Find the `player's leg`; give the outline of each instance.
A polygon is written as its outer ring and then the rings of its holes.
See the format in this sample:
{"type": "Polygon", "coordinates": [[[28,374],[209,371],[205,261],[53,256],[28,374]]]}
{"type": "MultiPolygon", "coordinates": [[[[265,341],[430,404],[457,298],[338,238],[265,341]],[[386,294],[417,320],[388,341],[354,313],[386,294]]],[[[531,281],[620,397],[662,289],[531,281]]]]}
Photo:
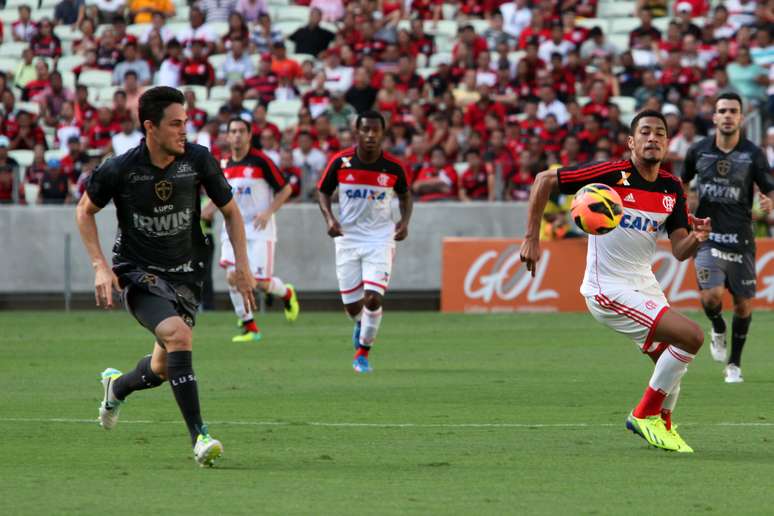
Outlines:
{"type": "Polygon", "coordinates": [[[262,253],[258,253],[259,269],[262,273],[257,284],[258,288],[267,293],[277,297],[283,300],[285,316],[288,321],[292,322],[297,319],[300,309],[295,289],[293,285],[284,283],[281,278],[275,276],[273,270],[275,250],[275,242],[268,240],[260,244],[263,249],[262,253]]]}
{"type": "Polygon", "coordinates": [[[713,359],[719,362],[725,362],[727,354],[726,335],[726,324],[722,314],[722,297],[725,289],[726,273],[724,263],[713,255],[713,248],[706,245],[699,250],[695,259],[695,264],[697,283],[700,289],[700,298],[705,313],[711,323],[712,327],[710,334],[710,351],[713,359]]]}
{"type": "Polygon", "coordinates": [[[261,340],[262,336],[261,331],[254,319],[254,316],[251,310],[245,306],[243,297],[236,287],[236,279],[234,267],[229,267],[227,273],[227,282],[229,286],[229,296],[236,315],[241,323],[243,333],[232,338],[232,342],[248,342],[261,340]]]}
{"type": "Polygon", "coordinates": [[[729,263],[728,286],[733,296],[734,312],[732,323],[731,351],[727,365],[724,371],[725,383],[740,383],[744,381],[741,372],[741,357],[751,322],[752,310],[752,301],[755,296],[756,284],[755,254],[751,252],[743,254],[742,263],[729,263]]]}
{"type": "Polygon", "coordinates": [[[361,260],[357,250],[352,248],[341,248],[337,246],[335,255],[336,265],[336,273],[343,305],[348,316],[354,323],[352,338],[353,346],[357,349],[359,342],[364,292],[361,260]]]}
{"type": "MultiPolygon", "coordinates": [[[[363,268],[364,298],[359,341],[353,363],[354,370],[364,369],[370,351],[374,343],[382,320],[383,310],[383,297],[389,282],[394,254],[394,249],[390,245],[363,250],[363,268]]],[[[371,370],[370,365],[367,365],[366,372],[371,370]]]]}

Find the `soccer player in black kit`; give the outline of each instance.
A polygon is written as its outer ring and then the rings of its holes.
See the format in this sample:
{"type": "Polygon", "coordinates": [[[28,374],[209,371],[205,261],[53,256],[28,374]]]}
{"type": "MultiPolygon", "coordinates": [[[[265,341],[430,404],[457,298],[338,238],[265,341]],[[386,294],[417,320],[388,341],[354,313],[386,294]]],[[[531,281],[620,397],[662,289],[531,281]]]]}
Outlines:
{"type": "Polygon", "coordinates": [[[156,336],[153,352],[139,360],[135,369],[126,373],[110,368],[101,373],[105,396],[98,412],[102,428],[111,429],[116,425],[121,405],[131,392],[156,387],[168,380],[189,431],[196,462],[203,466],[212,464],[223,452],[222,444],[210,436],[200,414],[197,380],[192,365],[192,330],[203,284],[206,241],[200,227],[200,186],[222,212],[235,253],[237,286],[249,307],[256,306],[252,291],[255,285],[248,266],[243,221],[228,184],[218,164],[205,147],[186,142],[186,116],[183,93],[168,87],[155,87],[144,93],[139,100],[139,117],[145,138],[138,146],[122,155],[109,159],[93,173],[77,209],[77,221],[82,238],[95,270],[96,305],[111,308],[113,288],[122,292],[122,300],[137,321],[156,336]],[[94,215],[113,199],[120,229],[113,249],[112,271],[100,248],[94,215]]]}
{"type": "Polygon", "coordinates": [[[728,362],[724,369],[725,383],[738,383],[743,381],[740,368],[742,351],[751,321],[752,303],[756,290],[755,243],[752,227],[751,211],[755,184],[758,188],[761,208],[768,213],[774,204],[774,182],[764,152],[741,134],[743,115],[742,99],[736,93],[723,93],[716,100],[713,118],[716,130],[714,138],[707,138],[691,147],[686,155],[683,180],[686,186],[695,178],[698,197],[697,217],[710,217],[713,222],[713,231],[697,252],[695,266],[704,311],[712,323],[710,350],[713,358],[720,362],[728,362]],[[722,296],[726,287],[732,295],[734,308],[730,356],[727,357],[726,338],[726,324],[722,315],[722,296]]]}

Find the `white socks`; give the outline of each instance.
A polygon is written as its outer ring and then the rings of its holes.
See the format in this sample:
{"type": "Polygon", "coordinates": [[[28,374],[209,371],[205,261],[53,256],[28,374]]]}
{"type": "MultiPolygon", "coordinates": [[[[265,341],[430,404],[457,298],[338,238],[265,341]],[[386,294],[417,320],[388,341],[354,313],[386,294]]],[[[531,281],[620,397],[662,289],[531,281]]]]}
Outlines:
{"type": "Polygon", "coordinates": [[[679,397],[680,391],[680,383],[678,383],[669,394],[665,399],[662,406],[662,411],[666,411],[673,412],[679,397]]]}
{"type": "Polygon", "coordinates": [[[373,344],[381,322],[383,312],[381,307],[374,311],[364,308],[362,312],[360,339],[360,346],[370,347],[373,344]]]}
{"type": "Polygon", "coordinates": [[[649,382],[649,386],[653,389],[670,395],[679,385],[681,380],[687,369],[688,364],[694,359],[694,355],[670,345],[661,355],[656,363],[653,374],[649,382]]]}
{"type": "Polygon", "coordinates": [[[229,286],[229,295],[236,314],[241,321],[250,321],[253,317],[251,311],[247,310],[244,305],[244,301],[242,296],[240,292],[233,286],[229,286]]]}
{"type": "Polygon", "coordinates": [[[271,294],[280,298],[284,298],[287,293],[287,287],[281,279],[277,277],[272,277],[269,283],[268,287],[266,291],[271,294]]]}

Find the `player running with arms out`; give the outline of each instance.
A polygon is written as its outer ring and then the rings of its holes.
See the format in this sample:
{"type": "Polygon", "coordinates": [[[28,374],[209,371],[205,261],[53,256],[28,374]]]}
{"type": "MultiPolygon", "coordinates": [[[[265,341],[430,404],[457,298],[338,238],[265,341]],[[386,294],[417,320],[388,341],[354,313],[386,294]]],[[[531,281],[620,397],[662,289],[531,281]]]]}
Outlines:
{"type": "Polygon", "coordinates": [[[774,204],[774,179],[770,174],[766,156],[763,151],[742,135],[743,109],[742,100],[736,93],[723,93],[716,100],[713,119],[716,129],[715,138],[707,138],[690,148],[686,156],[683,180],[686,186],[695,178],[698,197],[697,216],[712,217],[713,231],[707,241],[701,245],[695,259],[695,266],[703,309],[712,324],[710,344],[711,355],[718,362],[727,362],[724,371],[725,383],[739,383],[743,381],[740,365],[742,353],[751,321],[752,303],[756,291],[755,241],[752,228],[753,185],[758,185],[760,208],[768,214],[774,204]],[[726,288],[732,293],[733,303],[731,353],[727,358],[726,325],[722,315],[722,295],[726,288]]]}
{"type": "Polygon", "coordinates": [[[678,397],[681,379],[703,342],[703,332],[697,324],[670,308],[651,268],[657,239],[665,231],[671,242],[673,256],[682,261],[694,255],[701,242],[709,238],[710,220],[689,221],[684,193],[680,180],[658,168],[667,151],[667,131],[664,116],[656,111],[643,111],[633,118],[628,145],[632,156],[630,161],[611,161],[541,172],[537,177],[530,196],[527,229],[521,248],[521,258],[534,277],[536,264],[540,257],[539,234],[541,216],[550,194],[557,190],[570,195],[588,183],[603,183],[615,189],[623,200],[624,213],[619,227],[604,236],[589,236],[585,275],[580,291],[585,298],[589,310],[595,319],[630,339],[655,361],[655,369],[640,402],[627,418],[625,425],[652,445],[663,449],[684,452],[692,452],[671,423],[671,414],[678,397]]]}
{"type": "MultiPolygon", "coordinates": [[[[250,269],[260,289],[283,299],[286,319],[292,322],[298,318],[299,306],[294,287],[273,275],[274,255],[277,236],[274,215],[292,194],[292,187],[284,178],[272,161],[260,150],[251,148],[251,128],[249,123],[241,118],[232,118],[227,125],[227,137],[230,148],[230,157],[223,159],[221,164],[244,220],[250,269]]],[[[220,266],[226,269],[230,299],[243,329],[243,333],[232,338],[232,342],[247,342],[261,340],[261,333],[254,320],[252,311],[244,304],[242,295],[237,289],[234,250],[225,226],[221,236],[221,251],[220,266]]],[[[209,204],[204,210],[214,210],[214,204],[209,204]]]]}
{"type": "Polygon", "coordinates": [[[113,289],[121,291],[124,304],[137,321],[156,336],[153,353],[139,360],[135,369],[124,374],[110,367],[102,373],[104,398],[99,408],[99,422],[104,429],[112,429],[117,423],[121,406],[132,392],[156,387],[168,380],[189,431],[195,459],[201,466],[209,465],[224,452],[221,443],[210,437],[201,417],[197,378],[192,367],[192,330],[203,284],[206,243],[200,227],[200,206],[199,193],[201,186],[222,213],[236,255],[235,282],[247,306],[253,307],[255,303],[252,292],[255,283],[248,266],[243,220],[221,169],[205,147],[186,143],[186,124],[185,99],[177,89],[157,86],[144,93],[139,100],[139,117],[145,137],[140,145],[120,156],[109,159],[93,173],[77,209],[77,224],[95,270],[96,305],[111,308],[113,289]],[[119,230],[114,247],[112,270],[101,250],[94,216],[112,200],[115,204],[119,230]]]}
{"type": "Polygon", "coordinates": [[[334,239],[336,251],[336,270],[342,299],[347,313],[355,322],[353,341],[355,348],[353,368],[358,373],[370,373],[369,352],[374,342],[381,322],[383,297],[389,283],[396,242],[406,239],[412,210],[412,202],[404,166],[397,158],[381,150],[385,134],[385,120],[377,111],[366,111],[358,116],[356,122],[356,146],[334,155],[323,173],[318,185],[320,207],[326,222],[328,235],[334,239]],[[394,225],[391,216],[391,200],[395,193],[399,199],[400,221],[394,225]],[[331,198],[338,187],[339,195],[340,221],[332,213],[331,198]]]}

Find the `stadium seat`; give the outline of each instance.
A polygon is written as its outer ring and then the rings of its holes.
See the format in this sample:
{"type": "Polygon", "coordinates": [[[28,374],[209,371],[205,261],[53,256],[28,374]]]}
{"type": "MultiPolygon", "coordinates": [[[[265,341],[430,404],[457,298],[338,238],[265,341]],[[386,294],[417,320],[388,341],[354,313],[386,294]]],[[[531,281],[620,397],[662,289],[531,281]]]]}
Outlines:
{"type": "Polygon", "coordinates": [[[271,114],[267,114],[266,119],[270,122],[276,125],[280,131],[284,131],[290,124],[290,117],[271,114]]]}
{"type": "Polygon", "coordinates": [[[305,24],[308,21],[310,8],[305,6],[293,5],[287,5],[283,6],[277,6],[274,10],[272,19],[279,22],[286,21],[299,21],[305,24]]]}
{"type": "Polygon", "coordinates": [[[629,48],[629,34],[611,34],[607,36],[607,40],[614,45],[619,53],[624,51],[629,48]]]}
{"type": "MultiPolygon", "coordinates": [[[[659,30],[664,34],[665,34],[668,28],[671,18],[667,17],[661,17],[652,19],[652,25],[659,30]]],[[[705,25],[703,24],[698,24],[697,22],[697,26],[702,27],[705,25]]],[[[694,19],[693,22],[696,23],[696,19],[694,19]]]]}
{"type": "MultiPolygon", "coordinates": [[[[37,203],[40,187],[39,185],[30,183],[24,183],[24,194],[27,205],[33,205],[37,203]]],[[[10,152],[15,152],[14,150],[10,152]]]]}
{"type": "Polygon", "coordinates": [[[417,68],[416,72],[421,78],[426,79],[436,72],[436,68],[430,67],[424,67],[422,68],[417,68]]]}
{"type": "Polygon", "coordinates": [[[243,106],[252,113],[258,104],[258,99],[248,99],[243,102],[243,106]]]}
{"type": "Polygon", "coordinates": [[[209,99],[208,90],[205,86],[197,85],[182,85],[178,88],[184,92],[187,90],[192,90],[194,93],[197,101],[203,101],[209,99]]]}
{"type": "Polygon", "coordinates": [[[641,20],[639,18],[629,17],[620,17],[611,21],[610,26],[610,34],[625,34],[628,36],[631,32],[642,24],[641,20]]]}
{"type": "Polygon", "coordinates": [[[9,41],[0,45],[0,56],[5,57],[11,57],[19,59],[23,50],[29,47],[29,44],[25,42],[19,42],[9,41]]]}
{"type": "MultiPolygon", "coordinates": [[[[0,21],[6,26],[10,28],[11,24],[19,19],[18,11],[14,8],[12,9],[6,9],[0,10],[0,21]]],[[[8,41],[12,41],[12,39],[9,35],[8,41]]]]}
{"type": "Polygon", "coordinates": [[[475,32],[480,35],[486,30],[490,27],[490,23],[486,20],[480,19],[470,19],[463,23],[466,24],[471,24],[474,28],[475,32]]]}
{"type": "Polygon", "coordinates": [[[452,54],[449,52],[438,52],[431,55],[429,61],[429,67],[434,68],[438,67],[441,63],[445,63],[450,64],[452,61],[452,54]]]}
{"type": "Polygon", "coordinates": [[[59,25],[54,27],[54,34],[61,40],[64,52],[66,47],[69,48],[71,42],[82,37],[82,33],[79,31],[73,31],[71,27],[63,25],[59,25]]]}
{"type": "Polygon", "coordinates": [[[444,34],[440,34],[435,37],[436,52],[441,53],[451,53],[453,49],[455,42],[455,38],[449,37],[444,34]]]}
{"type": "Polygon", "coordinates": [[[26,111],[35,115],[38,115],[40,112],[40,105],[36,102],[21,101],[17,101],[15,104],[16,109],[20,111],[26,111]]]}
{"type": "Polygon", "coordinates": [[[136,37],[139,39],[147,30],[149,26],[148,24],[132,24],[127,26],[126,31],[127,33],[136,37]]]}
{"type": "Polygon", "coordinates": [[[297,20],[289,20],[291,21],[272,22],[272,28],[279,31],[284,35],[288,37],[294,33],[298,29],[306,25],[305,21],[302,22],[297,20]]]}
{"type": "Polygon", "coordinates": [[[20,6],[25,5],[29,6],[34,9],[37,5],[37,1],[31,0],[6,0],[5,5],[5,10],[12,9],[16,10],[20,6]]]}
{"type": "Polygon", "coordinates": [[[7,72],[13,72],[16,68],[19,63],[19,58],[13,58],[9,56],[2,56],[0,59],[0,70],[7,72]]]}
{"type": "Polygon", "coordinates": [[[217,100],[225,103],[228,99],[230,95],[230,88],[227,86],[213,86],[209,92],[209,100],[217,100]]]}
{"type": "Polygon", "coordinates": [[[20,167],[27,167],[31,165],[33,161],[34,157],[34,152],[31,150],[9,150],[8,155],[18,162],[20,167]]]}
{"type": "Polygon", "coordinates": [[[32,9],[31,18],[36,21],[42,20],[43,18],[47,18],[52,21],[54,17],[54,8],[41,8],[39,9],[32,9]]]}
{"type": "Polygon", "coordinates": [[[217,73],[217,72],[227,58],[227,53],[221,53],[219,54],[213,54],[209,55],[208,59],[210,63],[217,73]]]}
{"type": "Polygon", "coordinates": [[[227,34],[228,30],[228,23],[224,21],[225,22],[213,22],[209,23],[209,24],[216,35],[221,38],[227,34]]]}
{"type": "Polygon", "coordinates": [[[196,104],[197,108],[204,110],[207,114],[210,119],[216,117],[220,108],[224,103],[224,102],[216,100],[199,100],[196,104]]]}
{"type": "Polygon", "coordinates": [[[597,16],[601,18],[610,18],[631,17],[635,15],[636,2],[632,1],[617,0],[613,2],[604,2],[599,4],[597,10],[597,16]]]}
{"type": "Polygon", "coordinates": [[[583,28],[591,29],[595,27],[599,27],[605,33],[609,33],[609,23],[607,19],[595,18],[576,18],[576,25],[583,28]]]}
{"type": "Polygon", "coordinates": [[[269,103],[267,113],[268,114],[283,116],[298,116],[298,113],[302,106],[302,100],[274,100],[269,103]]]}
{"type": "Polygon", "coordinates": [[[615,96],[611,97],[610,101],[618,106],[621,112],[635,112],[636,100],[634,97],[626,96],[615,96]]]}
{"type": "Polygon", "coordinates": [[[443,34],[451,38],[456,38],[458,31],[458,24],[456,20],[440,20],[437,22],[430,20],[424,20],[423,25],[424,31],[430,34],[437,35],[443,34]]]}
{"type": "Polygon", "coordinates": [[[181,3],[177,3],[175,6],[175,15],[172,19],[176,20],[185,21],[189,20],[190,9],[189,5],[181,3]]]}
{"type": "Polygon", "coordinates": [[[79,76],[78,83],[87,85],[88,87],[97,89],[99,88],[112,86],[112,73],[108,71],[98,70],[84,70],[79,76]]]}
{"type": "Polygon", "coordinates": [[[452,3],[446,2],[442,4],[442,15],[443,19],[452,20],[456,18],[457,10],[457,6],[452,3]]]}
{"type": "Polygon", "coordinates": [[[57,4],[61,2],[61,0],[40,0],[40,7],[45,8],[55,8],[57,4]]]}
{"type": "Polygon", "coordinates": [[[453,164],[453,166],[458,175],[462,175],[467,169],[469,165],[465,162],[458,162],[453,164]]]}
{"type": "Polygon", "coordinates": [[[95,88],[96,92],[96,100],[102,102],[108,101],[112,105],[113,100],[113,96],[117,90],[121,88],[118,86],[104,86],[99,88],[95,88]]]}
{"type": "Polygon", "coordinates": [[[68,55],[60,57],[57,63],[57,69],[62,73],[71,72],[73,68],[85,62],[84,55],[68,55]]]}

